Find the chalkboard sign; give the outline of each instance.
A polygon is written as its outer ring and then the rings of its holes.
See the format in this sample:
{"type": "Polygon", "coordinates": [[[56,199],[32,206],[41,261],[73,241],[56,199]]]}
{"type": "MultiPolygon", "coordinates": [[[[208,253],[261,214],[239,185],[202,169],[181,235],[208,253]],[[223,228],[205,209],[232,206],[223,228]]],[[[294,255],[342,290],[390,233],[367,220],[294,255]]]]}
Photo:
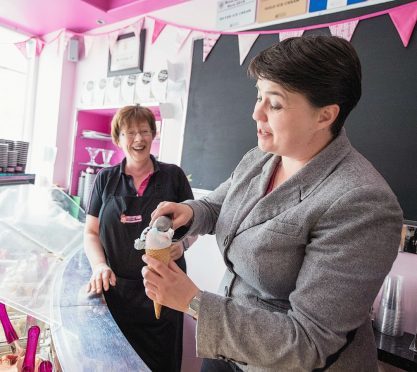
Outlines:
{"type": "MultiPolygon", "coordinates": [[[[417,31],[412,35],[408,47],[404,47],[388,14],[359,22],[351,41],[358,53],[362,64],[363,78],[363,91],[361,100],[344,125],[353,145],[375,166],[388,182],[398,198],[407,220],[417,221],[417,31]]],[[[244,64],[240,67],[237,35],[222,35],[204,63],[202,61],[202,40],[195,40],[181,165],[186,173],[191,175],[193,188],[212,190],[229,177],[235,167],[246,152],[257,145],[256,125],[251,116],[256,98],[255,81],[248,78],[247,67],[250,60],[262,50],[277,42],[279,35],[260,35],[255,43],[244,64]]],[[[410,2],[406,1],[396,1],[275,26],[264,29],[286,29],[336,21],[371,13],[410,2]]],[[[306,34],[330,34],[328,27],[304,32],[306,34]]]]}

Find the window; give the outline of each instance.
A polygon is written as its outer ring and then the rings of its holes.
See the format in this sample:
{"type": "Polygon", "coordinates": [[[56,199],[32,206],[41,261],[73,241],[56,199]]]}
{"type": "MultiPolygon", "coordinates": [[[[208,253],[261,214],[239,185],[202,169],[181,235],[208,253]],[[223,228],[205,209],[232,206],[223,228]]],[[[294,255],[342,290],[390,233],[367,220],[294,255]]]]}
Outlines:
{"type": "Polygon", "coordinates": [[[29,67],[30,62],[19,50],[13,43],[27,39],[27,36],[23,35],[0,26],[0,138],[7,139],[25,140],[25,113],[27,94],[27,87],[29,67]]]}

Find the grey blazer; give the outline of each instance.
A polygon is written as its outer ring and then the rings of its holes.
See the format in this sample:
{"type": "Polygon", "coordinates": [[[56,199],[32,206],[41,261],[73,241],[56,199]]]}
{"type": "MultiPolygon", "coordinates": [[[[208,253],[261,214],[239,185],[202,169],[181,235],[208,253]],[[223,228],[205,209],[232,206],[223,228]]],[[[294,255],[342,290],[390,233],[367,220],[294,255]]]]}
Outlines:
{"type": "Polygon", "coordinates": [[[402,223],[402,213],[396,198],[385,181],[369,162],[353,148],[343,130],[338,136],[296,174],[266,196],[265,192],[274,169],[280,158],[254,148],[245,155],[229,179],[202,200],[185,202],[194,210],[194,219],[189,234],[216,234],[217,242],[228,268],[221,284],[220,294],[203,293],[196,332],[197,354],[201,357],[233,360],[245,371],[311,371],[325,366],[347,342],[353,330],[357,330],[353,339],[330,367],[328,371],[377,371],[377,356],[369,314],[374,299],[397,254],[402,223]]]}

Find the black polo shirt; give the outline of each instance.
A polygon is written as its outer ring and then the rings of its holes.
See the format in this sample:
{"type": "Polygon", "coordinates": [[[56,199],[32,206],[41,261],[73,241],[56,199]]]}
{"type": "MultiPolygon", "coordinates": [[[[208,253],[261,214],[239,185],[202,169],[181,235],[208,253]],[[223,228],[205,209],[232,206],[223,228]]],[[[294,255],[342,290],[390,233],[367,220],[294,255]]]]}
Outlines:
{"type": "MultiPolygon", "coordinates": [[[[188,181],[182,169],[176,165],[159,162],[151,154],[151,158],[154,168],[154,172],[150,177],[148,184],[142,196],[152,197],[155,187],[159,187],[164,200],[177,202],[181,202],[188,199],[194,199],[192,191],[188,181]]],[[[98,217],[104,201],[107,196],[106,188],[110,180],[120,178],[115,191],[115,196],[137,196],[137,190],[134,185],[133,177],[125,173],[126,158],[119,164],[108,168],[104,168],[97,174],[87,209],[87,214],[98,217]]]]}

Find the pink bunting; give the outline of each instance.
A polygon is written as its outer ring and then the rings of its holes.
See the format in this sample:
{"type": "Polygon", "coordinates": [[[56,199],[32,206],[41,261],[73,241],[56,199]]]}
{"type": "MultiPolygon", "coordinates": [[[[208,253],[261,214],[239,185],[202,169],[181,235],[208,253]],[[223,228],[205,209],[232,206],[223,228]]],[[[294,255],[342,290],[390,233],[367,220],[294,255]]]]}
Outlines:
{"type": "Polygon", "coordinates": [[[117,30],[108,34],[109,47],[110,53],[113,53],[113,51],[117,41],[117,39],[119,35],[120,30],[117,30]]]}
{"type": "Polygon", "coordinates": [[[58,56],[63,56],[64,53],[69,41],[73,35],[73,33],[68,33],[64,30],[60,32],[58,37],[57,40],[57,52],[58,56]]]}
{"type": "Polygon", "coordinates": [[[219,33],[206,33],[204,34],[203,47],[203,63],[207,58],[207,57],[216,43],[219,38],[220,38],[221,34],[219,33]]]}
{"type": "Polygon", "coordinates": [[[25,41],[14,43],[14,44],[23,55],[26,59],[27,58],[26,49],[26,44],[27,40],[25,41]]]}
{"type": "Polygon", "coordinates": [[[24,56],[25,58],[29,59],[34,57],[35,56],[39,56],[41,53],[45,44],[45,42],[44,41],[33,37],[29,39],[21,42],[15,43],[14,44],[24,56]]]}
{"type": "Polygon", "coordinates": [[[407,47],[412,33],[414,28],[417,21],[417,1],[412,3],[408,4],[395,8],[389,10],[389,14],[398,32],[403,43],[404,47],[407,47]]]}
{"type": "Polygon", "coordinates": [[[152,44],[154,43],[159,36],[163,29],[164,29],[166,25],[167,24],[163,22],[158,20],[155,20],[154,22],[154,26],[152,38],[152,44]]]}
{"type": "Polygon", "coordinates": [[[38,56],[40,55],[45,45],[45,42],[43,40],[37,39],[36,40],[36,46],[35,55],[38,56]]]}
{"type": "Polygon", "coordinates": [[[239,49],[240,61],[240,65],[242,65],[249,52],[259,35],[257,34],[240,34],[242,35],[238,35],[239,49]]]}
{"type": "Polygon", "coordinates": [[[192,32],[192,30],[188,29],[177,28],[176,43],[176,51],[179,52],[182,48],[191,34],[192,32]]]}
{"type": "Polygon", "coordinates": [[[140,31],[142,30],[144,22],[144,18],[142,18],[136,22],[135,23],[131,25],[131,29],[132,28],[136,38],[139,40],[140,31]]]}
{"type": "Polygon", "coordinates": [[[350,41],[357,25],[359,21],[355,20],[350,22],[340,23],[333,25],[329,25],[329,27],[330,31],[333,36],[337,36],[345,39],[348,41],[350,41]]]}
{"type": "Polygon", "coordinates": [[[83,37],[84,43],[84,57],[87,58],[89,54],[94,43],[94,38],[96,37],[88,35],[84,35],[84,39],[83,37]]]}
{"type": "Polygon", "coordinates": [[[290,30],[292,31],[287,31],[279,32],[279,40],[282,41],[288,38],[293,37],[299,37],[303,35],[304,30],[290,30]]]}

